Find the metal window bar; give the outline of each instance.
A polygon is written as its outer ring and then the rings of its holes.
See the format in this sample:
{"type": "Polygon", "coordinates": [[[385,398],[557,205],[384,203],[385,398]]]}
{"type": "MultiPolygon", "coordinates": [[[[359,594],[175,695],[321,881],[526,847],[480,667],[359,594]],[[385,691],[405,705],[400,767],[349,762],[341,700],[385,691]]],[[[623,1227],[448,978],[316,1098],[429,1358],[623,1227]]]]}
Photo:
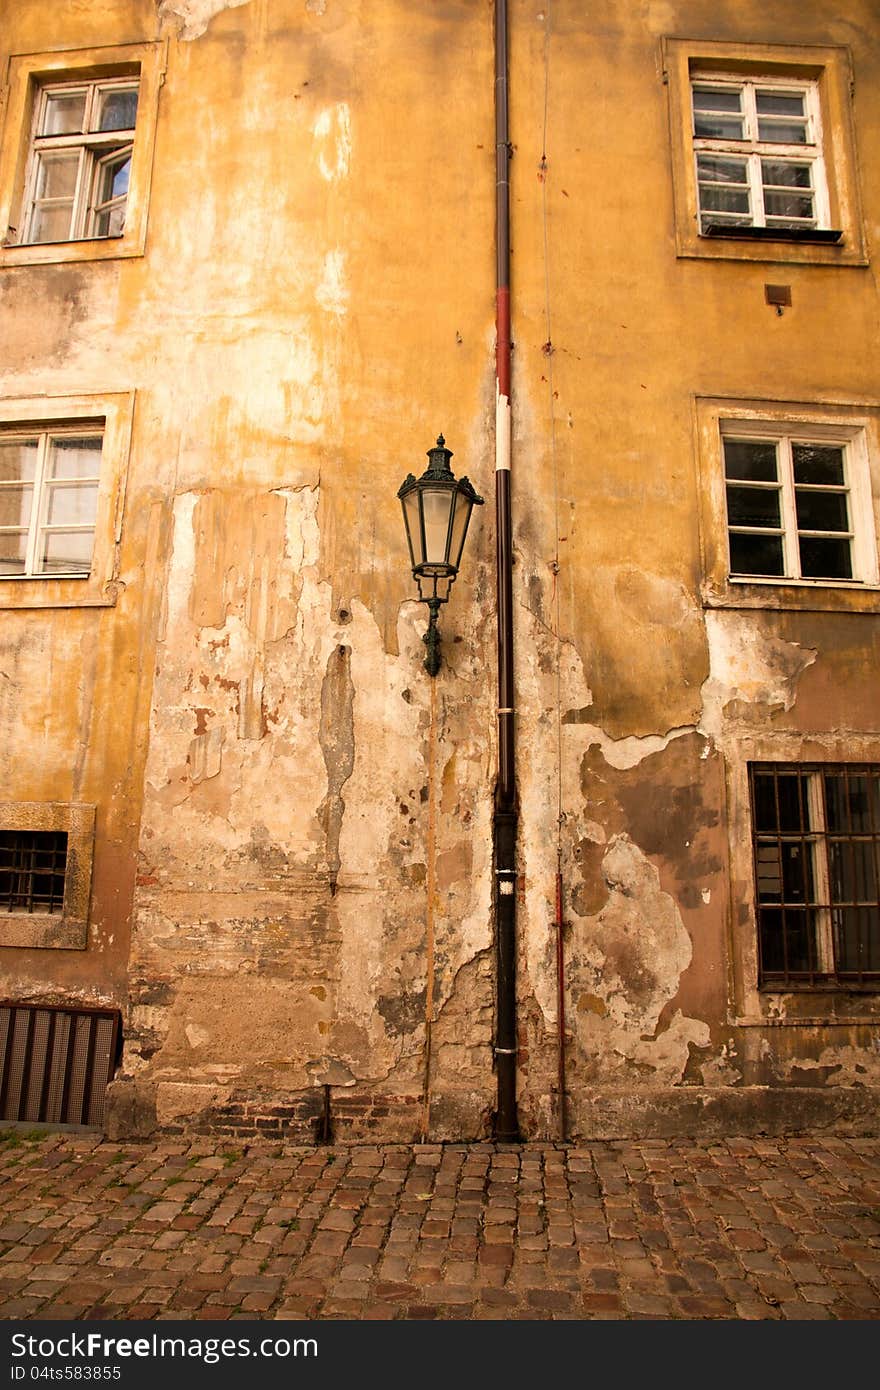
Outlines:
{"type": "Polygon", "coordinates": [[[0,909],[8,912],[47,913],[61,913],[63,907],[68,848],[68,832],[5,830],[0,832],[0,909]]]}
{"type": "Polygon", "coordinates": [[[816,765],[750,764],[749,775],[753,823],[753,858],[758,926],[759,984],[768,987],[880,987],[880,766],[856,764],[816,765]],[[775,830],[757,826],[757,777],[771,779],[775,830]],[[782,779],[795,784],[798,827],[785,826],[779,785],[782,779]],[[829,782],[840,781],[836,800],[837,812],[844,811],[845,826],[833,826],[829,814],[829,782]],[[854,825],[854,808],[860,802],[860,826],[854,825]],[[768,880],[778,885],[778,895],[767,889],[768,880]],[[857,778],[863,790],[853,789],[857,778]]]}
{"type": "Polygon", "coordinates": [[[26,1005],[0,1004],[0,1055],[3,1069],[0,1078],[0,1119],[99,1128],[103,1120],[105,1089],[113,1074],[121,1037],[120,1016],[116,1010],[70,1009],[26,1005]]]}

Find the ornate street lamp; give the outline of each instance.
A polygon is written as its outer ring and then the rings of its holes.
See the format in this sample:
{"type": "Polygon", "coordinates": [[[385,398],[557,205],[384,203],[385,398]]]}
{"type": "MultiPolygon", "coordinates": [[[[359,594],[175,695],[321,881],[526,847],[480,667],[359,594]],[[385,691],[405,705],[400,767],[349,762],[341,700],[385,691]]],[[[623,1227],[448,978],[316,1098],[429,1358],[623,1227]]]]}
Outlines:
{"type": "Polygon", "coordinates": [[[440,636],[437,623],[440,606],[448,600],[451,586],[457,575],[473,505],[482,505],[484,499],[477,494],[467,477],[456,480],[449,466],[452,451],[446,448],[442,433],[427,454],[429,466],[418,480],[410,473],[399,490],[414,577],[418,584],[420,600],[428,605],[430,613],[429,628],[422,638],[428,649],[423,666],[433,678],[440,669],[440,636]]]}

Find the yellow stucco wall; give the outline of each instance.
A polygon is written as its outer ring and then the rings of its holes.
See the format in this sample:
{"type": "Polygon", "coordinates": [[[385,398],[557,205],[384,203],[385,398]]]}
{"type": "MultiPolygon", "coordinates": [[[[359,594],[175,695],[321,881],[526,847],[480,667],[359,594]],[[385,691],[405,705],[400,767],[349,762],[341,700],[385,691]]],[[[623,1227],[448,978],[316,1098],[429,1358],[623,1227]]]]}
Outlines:
{"type": "MultiPolygon", "coordinates": [[[[44,4],[13,0],[0,55],[154,44],[160,73],[143,255],[37,264],[0,252],[0,399],[135,392],[113,606],[0,611],[0,771],[3,801],[77,801],[97,806],[91,929],[86,951],[0,949],[1,992],[10,998],[118,1004],[125,1011],[126,1053],[112,1106],[116,1126],[307,1122],[327,1083],[349,1132],[470,1138],[487,1132],[494,1103],[491,806],[495,762],[494,481],[494,150],[492,8],[487,0],[239,0],[122,0],[67,6],[48,31],[44,4]],[[446,665],[433,686],[421,666],[424,613],[411,597],[396,489],[441,431],[488,506],[475,513],[461,576],[441,620],[446,665]]],[[[880,121],[873,5],[658,3],[605,5],[599,16],[568,0],[544,10],[510,4],[515,587],[521,825],[519,909],[520,1116],[526,1134],[553,1134],[557,1123],[554,892],[558,862],[565,894],[570,1118],[575,1133],[632,1125],[631,1096],[660,1097],[671,1125],[696,1122],[674,1099],[753,1087],[876,1083],[875,996],[765,996],[754,988],[754,916],[741,783],[747,758],[879,761],[876,595],[800,609],[715,607],[705,603],[707,507],[699,447],[699,399],[791,402],[877,412],[877,292],[871,256],[880,228],[876,140],[880,121]],[[666,40],[842,49],[855,80],[852,108],[862,260],[703,259],[677,253],[666,40]],[[793,303],[781,316],[765,303],[766,282],[789,284],[793,303]]]]}

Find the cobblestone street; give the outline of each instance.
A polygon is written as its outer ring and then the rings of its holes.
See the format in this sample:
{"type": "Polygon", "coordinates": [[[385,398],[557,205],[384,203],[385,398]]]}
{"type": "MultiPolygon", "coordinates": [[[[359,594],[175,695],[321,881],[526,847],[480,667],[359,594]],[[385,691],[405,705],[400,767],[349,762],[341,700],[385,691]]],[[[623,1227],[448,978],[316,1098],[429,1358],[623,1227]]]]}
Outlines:
{"type": "Polygon", "coordinates": [[[880,1316],[880,1140],[834,1138],[594,1143],[584,1147],[470,1145],[303,1148],[264,1142],[239,1146],[207,1140],[115,1143],[90,1135],[6,1131],[0,1135],[0,1297],[3,1319],[872,1319],[880,1316]]]}

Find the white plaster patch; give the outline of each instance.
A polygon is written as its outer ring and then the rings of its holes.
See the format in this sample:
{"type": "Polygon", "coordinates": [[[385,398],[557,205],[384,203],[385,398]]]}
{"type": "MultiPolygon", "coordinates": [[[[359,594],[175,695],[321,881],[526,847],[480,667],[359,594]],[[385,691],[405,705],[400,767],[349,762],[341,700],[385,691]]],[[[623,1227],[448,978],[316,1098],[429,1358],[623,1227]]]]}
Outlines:
{"type": "Polygon", "coordinates": [[[161,0],[158,12],[159,20],[178,21],[178,38],[189,42],[205,33],[212,19],[222,11],[237,8],[249,3],[251,0],[161,0]]]}
{"type": "Polygon", "coordinates": [[[718,741],[725,725],[724,706],[735,700],[747,704],[763,704],[789,710],[795,705],[798,683],[805,670],[817,660],[818,651],[764,635],[757,626],[745,624],[739,616],[710,611],[705,614],[710,663],[710,673],[702,688],[703,710],[699,728],[718,741]]]}
{"type": "Polygon", "coordinates": [[[706,1022],[684,1016],[679,1009],[658,1032],[662,1011],[678,992],[681,976],[692,960],[693,948],[674,899],[660,888],[659,871],[626,835],[614,836],[602,861],[602,872],[611,894],[599,915],[583,922],[584,956],[593,976],[592,997],[602,1001],[603,1009],[590,1008],[578,1015],[582,1049],[585,1056],[600,1059],[605,1083],[613,1078],[615,1056],[621,1059],[623,1077],[638,1085],[632,1069],[649,1084],[680,1084],[689,1058],[689,1046],[709,1047],[711,1034],[706,1022]]]}
{"type": "Polygon", "coordinates": [[[318,116],[312,129],[318,146],[317,153],[318,168],[323,178],[329,182],[338,181],[349,174],[352,146],[350,109],[347,103],[339,103],[332,107],[325,108],[318,116]]]}
{"type": "Polygon", "coordinates": [[[196,1049],[206,1045],[211,1039],[211,1034],[209,1030],[199,1025],[193,1024],[189,1024],[185,1026],[185,1033],[187,1040],[192,1048],[196,1049]]]}
{"type": "Polygon", "coordinates": [[[340,317],[347,312],[349,300],[349,292],[345,277],[346,260],[344,251],[338,248],[327,253],[324,259],[321,278],[316,287],[315,298],[324,310],[340,317]]]}
{"type": "Polygon", "coordinates": [[[165,630],[176,631],[187,619],[189,596],[195,568],[195,533],[193,520],[198,498],[195,493],[175,497],[173,507],[173,533],[171,561],[166,585],[165,630]]]}

